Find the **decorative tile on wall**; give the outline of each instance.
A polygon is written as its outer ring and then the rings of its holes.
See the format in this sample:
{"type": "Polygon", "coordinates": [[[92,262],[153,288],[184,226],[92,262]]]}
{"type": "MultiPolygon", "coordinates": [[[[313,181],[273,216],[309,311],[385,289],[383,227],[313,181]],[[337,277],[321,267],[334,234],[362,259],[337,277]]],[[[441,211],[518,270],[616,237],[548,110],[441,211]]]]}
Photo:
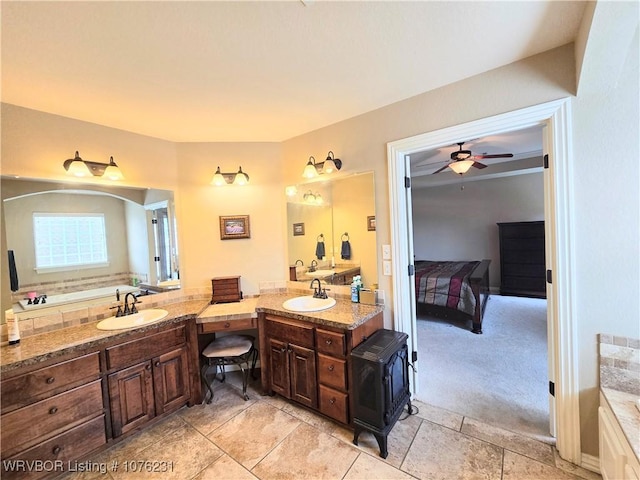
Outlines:
{"type": "Polygon", "coordinates": [[[633,394],[640,395],[640,339],[622,337],[605,334],[599,334],[600,384],[601,387],[609,388],[633,394]]]}

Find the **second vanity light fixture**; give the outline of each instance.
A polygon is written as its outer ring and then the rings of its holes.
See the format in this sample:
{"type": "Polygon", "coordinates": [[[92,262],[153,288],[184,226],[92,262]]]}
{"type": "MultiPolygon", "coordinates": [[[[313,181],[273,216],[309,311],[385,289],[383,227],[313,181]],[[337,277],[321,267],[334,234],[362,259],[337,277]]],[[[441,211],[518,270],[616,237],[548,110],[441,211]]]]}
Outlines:
{"type": "Polygon", "coordinates": [[[74,159],[68,159],[63,162],[63,166],[69,176],[82,177],[99,176],[114,181],[122,180],[124,177],[111,155],[109,163],[104,163],[84,160],[79,156],[79,152],[76,150],[74,159]]]}
{"type": "Polygon", "coordinates": [[[317,162],[313,156],[310,156],[302,175],[305,178],[314,178],[321,174],[330,174],[342,168],[342,160],[335,158],[333,152],[329,151],[326,159],[322,162],[317,162]]]}
{"type": "Polygon", "coordinates": [[[220,186],[229,184],[240,185],[246,185],[249,181],[249,177],[246,173],[242,171],[242,167],[240,165],[238,172],[232,173],[227,173],[221,172],[219,165],[211,181],[211,185],[220,186]]]}

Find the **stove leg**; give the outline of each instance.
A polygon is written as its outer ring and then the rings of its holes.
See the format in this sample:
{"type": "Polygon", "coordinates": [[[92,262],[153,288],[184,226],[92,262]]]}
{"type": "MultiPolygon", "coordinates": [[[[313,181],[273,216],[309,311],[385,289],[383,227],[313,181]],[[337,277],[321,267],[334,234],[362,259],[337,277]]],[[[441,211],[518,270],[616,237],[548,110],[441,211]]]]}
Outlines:
{"type": "Polygon", "coordinates": [[[357,426],[355,426],[354,429],[354,436],[353,443],[354,445],[358,445],[358,441],[359,435],[362,431],[362,429],[357,426]]]}
{"type": "Polygon", "coordinates": [[[387,446],[387,436],[374,433],[374,435],[378,443],[380,450],[380,457],[386,459],[388,455],[387,446]]]}

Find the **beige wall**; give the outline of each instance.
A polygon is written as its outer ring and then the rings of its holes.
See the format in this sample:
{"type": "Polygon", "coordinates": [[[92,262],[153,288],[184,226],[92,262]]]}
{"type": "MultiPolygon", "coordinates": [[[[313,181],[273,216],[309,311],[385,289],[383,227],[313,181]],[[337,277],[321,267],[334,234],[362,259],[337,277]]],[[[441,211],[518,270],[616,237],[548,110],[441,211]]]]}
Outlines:
{"type": "Polygon", "coordinates": [[[47,193],[32,195],[5,202],[3,210],[7,227],[7,248],[14,250],[17,270],[20,272],[19,279],[21,287],[43,283],[60,282],[70,277],[71,272],[66,271],[62,272],[37,273],[35,269],[36,265],[33,220],[33,213],[103,213],[107,235],[108,266],[73,271],[76,276],[86,277],[129,272],[127,236],[124,201],[119,199],[106,196],[93,196],[91,203],[86,203],[87,195],[47,193]]]}
{"type": "MultiPolygon", "coordinates": [[[[182,269],[186,285],[204,285],[215,275],[241,274],[245,292],[256,292],[260,281],[284,280],[287,267],[285,243],[286,204],[283,192],[284,185],[298,183],[300,172],[310,155],[322,159],[330,149],[344,161],[343,173],[374,170],[377,225],[376,244],[390,243],[389,206],[386,149],[387,142],[572,95],[576,93],[575,60],[571,44],[283,142],[279,144],[174,144],[90,124],[2,105],[2,174],[15,173],[60,179],[62,161],[77,149],[88,159],[115,157],[131,183],[175,190],[179,221],[182,269]],[[219,241],[217,215],[251,214],[252,240],[219,241]],[[230,172],[240,163],[251,176],[251,185],[246,191],[238,188],[213,189],[207,182],[218,164],[230,172]]],[[[596,334],[602,332],[639,338],[639,237],[638,104],[638,31],[620,77],[611,79],[610,88],[575,98],[572,105],[574,169],[570,186],[574,209],[572,230],[575,261],[576,316],[578,328],[581,439],[583,452],[597,457],[597,363],[596,334]]],[[[380,285],[391,299],[391,278],[380,275],[380,285]]],[[[388,327],[393,324],[390,305],[384,318],[388,327]]],[[[599,64],[596,54],[581,63],[599,64]]]]}
{"type": "Polygon", "coordinates": [[[473,260],[490,259],[490,286],[498,291],[500,284],[500,254],[497,222],[508,222],[544,220],[544,189],[542,172],[477,181],[465,181],[463,191],[459,182],[441,186],[412,189],[413,236],[415,258],[419,260],[473,260]]]}
{"type": "Polygon", "coordinates": [[[178,173],[175,184],[177,192],[177,213],[179,226],[180,263],[186,286],[211,288],[211,277],[241,275],[241,288],[245,295],[258,294],[261,282],[284,282],[288,277],[285,242],[285,192],[281,177],[281,147],[279,143],[185,143],[177,145],[177,155],[178,173]],[[220,240],[219,216],[230,216],[235,215],[250,215],[250,239],[220,240]],[[241,187],[230,185],[216,188],[209,183],[218,165],[222,172],[236,172],[239,166],[250,176],[250,184],[241,187]]]}

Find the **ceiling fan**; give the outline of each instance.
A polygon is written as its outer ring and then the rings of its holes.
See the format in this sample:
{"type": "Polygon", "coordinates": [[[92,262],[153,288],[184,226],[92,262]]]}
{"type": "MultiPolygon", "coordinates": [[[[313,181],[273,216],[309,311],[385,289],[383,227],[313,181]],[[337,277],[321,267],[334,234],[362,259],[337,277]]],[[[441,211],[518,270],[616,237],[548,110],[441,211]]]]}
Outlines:
{"type": "Polygon", "coordinates": [[[463,146],[465,142],[458,142],[459,150],[452,152],[450,156],[451,160],[448,164],[433,172],[433,174],[440,173],[448,167],[452,169],[455,172],[462,175],[468,171],[472,166],[479,169],[486,168],[486,165],[475,160],[481,159],[508,158],[514,157],[512,153],[500,154],[493,154],[473,155],[471,150],[463,150],[463,146]]]}

